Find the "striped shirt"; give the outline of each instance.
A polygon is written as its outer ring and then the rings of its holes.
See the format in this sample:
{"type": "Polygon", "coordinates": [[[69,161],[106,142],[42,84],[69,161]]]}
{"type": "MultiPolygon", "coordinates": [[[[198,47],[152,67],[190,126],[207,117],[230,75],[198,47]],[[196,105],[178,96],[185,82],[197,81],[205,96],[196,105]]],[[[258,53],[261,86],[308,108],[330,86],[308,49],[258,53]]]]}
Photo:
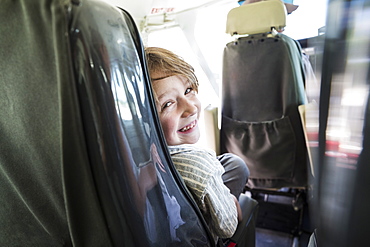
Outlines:
{"type": "Polygon", "coordinates": [[[174,164],[177,170],[182,177],[189,190],[192,194],[206,221],[214,237],[227,238],[231,237],[235,232],[238,222],[236,205],[230,191],[224,184],[221,176],[224,172],[224,169],[213,151],[199,148],[193,145],[183,144],[185,145],[169,146],[169,150],[174,164]]]}

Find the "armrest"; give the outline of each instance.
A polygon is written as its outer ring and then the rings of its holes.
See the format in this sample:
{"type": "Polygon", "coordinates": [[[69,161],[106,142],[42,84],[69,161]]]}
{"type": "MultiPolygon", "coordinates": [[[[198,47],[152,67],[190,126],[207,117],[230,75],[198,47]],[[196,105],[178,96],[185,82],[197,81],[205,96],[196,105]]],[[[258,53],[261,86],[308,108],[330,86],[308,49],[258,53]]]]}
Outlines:
{"type": "Polygon", "coordinates": [[[256,219],[258,211],[258,202],[255,200],[244,194],[240,194],[239,201],[243,214],[243,220],[239,223],[236,231],[231,238],[232,241],[236,243],[238,247],[255,247],[255,237],[256,233],[255,228],[256,219]]]}
{"type": "Polygon", "coordinates": [[[218,108],[210,105],[204,109],[204,121],[205,127],[206,143],[208,147],[209,148],[215,151],[218,156],[220,153],[220,143],[219,145],[220,139],[219,140],[220,132],[218,125],[218,108]]]}

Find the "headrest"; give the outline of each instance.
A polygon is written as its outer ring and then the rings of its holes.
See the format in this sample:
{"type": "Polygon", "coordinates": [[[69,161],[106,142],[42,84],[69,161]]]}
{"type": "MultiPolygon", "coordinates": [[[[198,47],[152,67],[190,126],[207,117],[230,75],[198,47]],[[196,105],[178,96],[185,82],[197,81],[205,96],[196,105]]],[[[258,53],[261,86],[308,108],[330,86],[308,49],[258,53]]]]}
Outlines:
{"type": "Polygon", "coordinates": [[[243,5],[237,7],[230,10],[227,17],[226,32],[231,35],[240,34],[238,35],[251,34],[262,33],[266,32],[270,32],[273,27],[278,30],[286,26],[286,20],[287,12],[283,2],[280,0],[266,0],[257,2],[243,5]]]}

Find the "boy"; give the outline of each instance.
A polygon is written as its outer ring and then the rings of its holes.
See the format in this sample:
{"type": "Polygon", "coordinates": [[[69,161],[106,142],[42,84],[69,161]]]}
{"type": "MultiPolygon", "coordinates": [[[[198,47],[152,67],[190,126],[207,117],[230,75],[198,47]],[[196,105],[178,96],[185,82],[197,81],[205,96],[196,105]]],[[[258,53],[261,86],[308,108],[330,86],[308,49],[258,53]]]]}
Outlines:
{"type": "Polygon", "coordinates": [[[174,164],[203,214],[215,239],[220,238],[230,238],[234,233],[238,223],[241,219],[241,210],[237,198],[242,191],[248,179],[249,171],[244,162],[238,157],[231,154],[225,154],[219,157],[210,151],[193,146],[198,141],[200,134],[198,125],[201,109],[201,103],[197,98],[198,82],[191,65],[175,54],[163,48],[149,47],[145,49],[150,75],[155,96],[156,105],[159,117],[170,152],[174,164]]]}

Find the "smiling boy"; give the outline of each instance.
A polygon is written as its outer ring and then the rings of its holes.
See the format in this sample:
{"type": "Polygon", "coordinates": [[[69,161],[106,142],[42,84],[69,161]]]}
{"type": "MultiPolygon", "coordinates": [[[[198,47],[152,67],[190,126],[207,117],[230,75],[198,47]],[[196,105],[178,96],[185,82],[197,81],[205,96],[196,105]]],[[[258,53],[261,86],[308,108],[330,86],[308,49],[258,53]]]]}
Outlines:
{"type": "Polygon", "coordinates": [[[160,79],[153,79],[153,88],[157,97],[157,110],[160,116],[160,121],[162,125],[167,144],[171,146],[180,145],[185,143],[190,144],[196,143],[199,139],[200,133],[198,125],[198,121],[200,114],[201,103],[196,96],[196,91],[193,87],[187,80],[185,77],[179,75],[175,75],[167,77],[163,74],[156,72],[153,76],[160,79]]]}
{"type": "Polygon", "coordinates": [[[194,145],[200,138],[199,121],[201,110],[201,104],[197,97],[198,87],[198,81],[194,73],[194,69],[180,57],[168,50],[156,47],[147,47],[145,51],[158,113],[164,134],[174,165],[192,194],[206,221],[216,241],[220,238],[230,238],[234,233],[238,223],[241,219],[241,210],[237,198],[246,184],[249,174],[248,168],[240,158],[231,154],[227,154],[217,157],[213,151],[200,148],[194,145]]]}

